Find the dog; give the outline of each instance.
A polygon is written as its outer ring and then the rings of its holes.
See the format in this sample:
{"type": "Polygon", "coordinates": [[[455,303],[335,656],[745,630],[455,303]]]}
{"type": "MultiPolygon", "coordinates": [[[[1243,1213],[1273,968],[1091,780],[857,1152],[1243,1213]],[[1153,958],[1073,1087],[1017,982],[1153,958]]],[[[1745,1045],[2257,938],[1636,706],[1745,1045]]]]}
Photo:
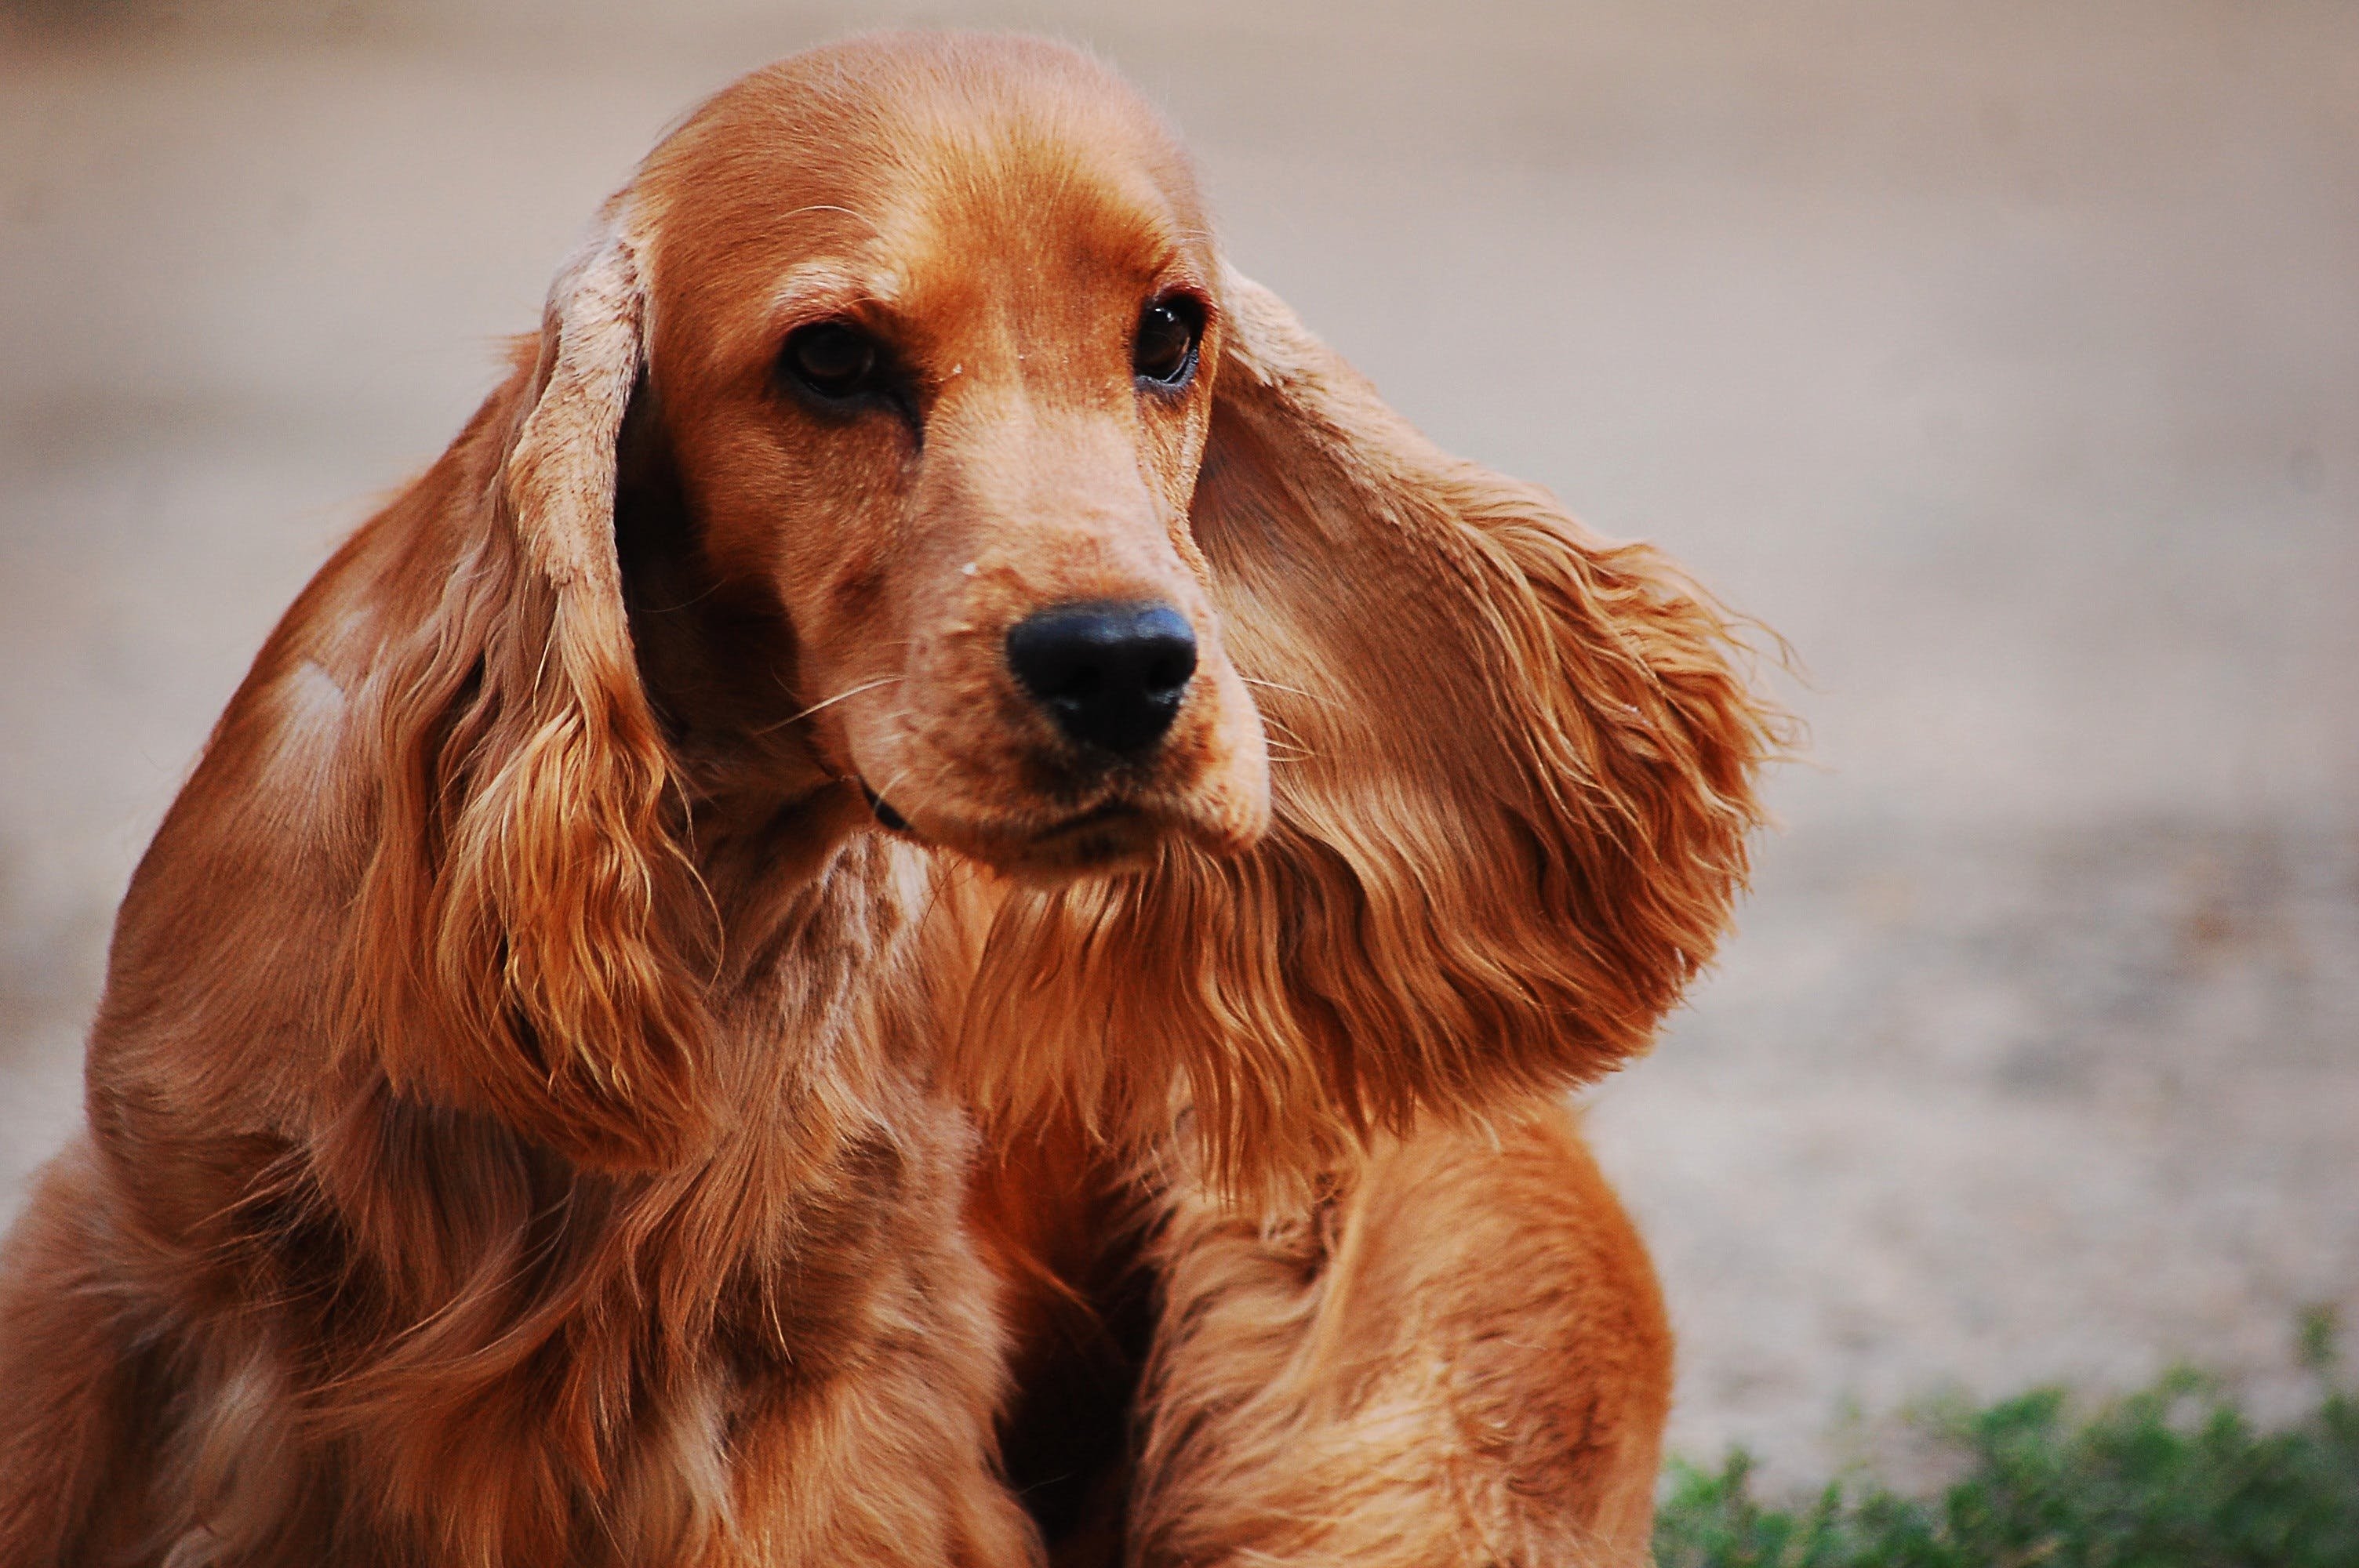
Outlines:
{"type": "Polygon", "coordinates": [[[1749,682],[1733,622],[1655,550],[1590,535],[1543,493],[1439,453],[1217,250],[1187,160],[1150,110],[1087,56],[1027,39],[902,34],[821,48],[751,75],[703,104],[650,154],[555,282],[540,330],[446,452],[333,555],[268,639],[129,885],[88,1054],[88,1130],[46,1170],[7,1246],[0,1309],[0,1561],[9,1564],[1550,1563],[1644,1562],[1671,1348],[1648,1262],[1559,1098],[1634,1054],[1713,948],[1740,885],[1777,716],[1749,682]]]}

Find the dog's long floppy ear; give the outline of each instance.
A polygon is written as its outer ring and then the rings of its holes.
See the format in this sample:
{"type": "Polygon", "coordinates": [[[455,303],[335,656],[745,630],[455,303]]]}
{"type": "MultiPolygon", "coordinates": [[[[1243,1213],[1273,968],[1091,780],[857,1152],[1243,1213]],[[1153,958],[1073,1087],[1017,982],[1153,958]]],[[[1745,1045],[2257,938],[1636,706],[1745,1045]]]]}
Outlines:
{"type": "Polygon", "coordinates": [[[693,1149],[705,1132],[702,985],[712,936],[695,918],[709,907],[678,842],[678,794],[667,750],[636,669],[614,533],[618,436],[644,358],[645,289],[621,199],[553,286],[535,361],[494,398],[414,496],[426,556],[447,574],[419,628],[378,676],[376,840],[354,910],[349,949],[354,1037],[369,1042],[396,1088],[438,1103],[486,1110],[579,1162],[611,1168],[660,1167],[693,1149]]]}
{"type": "Polygon", "coordinates": [[[1312,1166],[1421,1110],[1475,1115],[1502,1097],[1588,1081],[1647,1046],[1661,1015],[1713,951],[1745,876],[1758,765],[1781,745],[1782,716],[1750,688],[1731,619],[1650,546],[1606,542],[1578,526],[1547,494],[1436,450],[1267,291],[1230,273],[1212,428],[1191,514],[1232,654],[1262,710],[1272,753],[1273,828],[1260,848],[1225,862],[1176,847],[1149,872],[1050,894],[1012,893],[1001,909],[969,1011],[970,1033],[1039,1044],[1002,1069],[971,1053],[986,1094],[1007,1102],[1067,1092],[1101,1116],[1150,1127],[1187,1105],[1217,1174],[1245,1189],[1312,1166]]]}

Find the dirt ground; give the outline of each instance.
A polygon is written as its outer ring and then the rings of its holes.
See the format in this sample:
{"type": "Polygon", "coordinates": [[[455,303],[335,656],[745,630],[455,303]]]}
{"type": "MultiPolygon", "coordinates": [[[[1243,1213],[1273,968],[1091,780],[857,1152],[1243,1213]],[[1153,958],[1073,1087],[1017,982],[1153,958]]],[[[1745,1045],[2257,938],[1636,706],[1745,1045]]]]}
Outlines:
{"type": "Polygon", "coordinates": [[[268,622],[370,501],[434,454],[489,383],[493,339],[533,323],[546,278],[592,207],[678,110],[743,69],[804,43],[884,19],[1026,26],[1095,43],[1167,104],[1199,152],[1232,249],[1446,445],[1550,486],[1602,529],[1658,538],[1799,650],[1816,762],[1787,771],[1743,933],[1655,1054],[1594,1096],[1593,1133],[1658,1253],[1684,1346],[1674,1445],[1700,1457],[1740,1438],[1798,1476],[1882,1441],[1875,1415],[1950,1383],[1992,1393],[2051,1377],[2113,1388],[2188,1357],[2282,1400],[2295,1311],[2335,1302],[2359,1325],[2359,19],[2342,0],[1455,5],[1012,6],[950,0],[900,12],[750,4],[14,5],[0,10],[0,1213],[69,1129],[110,912],[138,851],[268,622]]]}

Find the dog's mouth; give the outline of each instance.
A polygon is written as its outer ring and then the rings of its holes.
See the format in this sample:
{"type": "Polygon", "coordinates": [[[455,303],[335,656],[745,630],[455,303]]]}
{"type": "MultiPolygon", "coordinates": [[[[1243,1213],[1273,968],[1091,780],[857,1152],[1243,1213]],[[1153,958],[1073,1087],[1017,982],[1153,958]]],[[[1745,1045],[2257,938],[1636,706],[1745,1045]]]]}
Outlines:
{"type": "Polygon", "coordinates": [[[907,819],[877,794],[865,781],[862,780],[858,785],[873,815],[879,823],[889,830],[915,836],[907,819]]]}
{"type": "Polygon", "coordinates": [[[1016,711],[997,729],[988,714],[877,706],[838,719],[824,748],[839,783],[841,809],[851,809],[853,787],[877,830],[927,849],[956,857],[995,872],[1043,885],[1149,867],[1172,851],[1189,848],[1221,858],[1239,853],[1257,840],[1267,823],[1268,801],[1258,719],[1241,684],[1223,664],[1211,672],[1229,687],[1216,690],[1202,673],[1176,728],[1158,745],[1128,752],[1049,743],[1016,711]]]}

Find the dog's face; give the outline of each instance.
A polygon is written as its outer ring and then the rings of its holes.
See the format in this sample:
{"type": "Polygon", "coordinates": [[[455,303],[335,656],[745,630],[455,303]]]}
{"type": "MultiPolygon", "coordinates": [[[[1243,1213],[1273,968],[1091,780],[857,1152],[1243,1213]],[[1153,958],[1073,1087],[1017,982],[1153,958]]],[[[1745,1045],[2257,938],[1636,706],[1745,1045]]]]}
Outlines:
{"type": "Polygon", "coordinates": [[[1261,722],[1225,653],[1189,520],[1222,333],[1215,257],[1185,162],[1130,94],[1067,51],[1008,41],[1027,69],[979,74],[897,49],[886,71],[857,46],[802,57],[738,84],[696,116],[651,159],[634,192],[648,245],[647,373],[712,570],[774,599],[793,640],[791,683],[820,755],[890,828],[1016,873],[1048,877],[1132,862],[1171,836],[1224,853],[1254,842],[1269,810],[1261,722]]]}
{"type": "MultiPolygon", "coordinates": [[[[364,678],[376,844],[353,914],[355,1004],[396,1084],[498,1113],[583,1161],[647,1167],[680,1158],[712,1119],[715,989],[777,952],[772,934],[828,928],[799,890],[856,821],[1016,874],[924,906],[993,923],[911,950],[959,1022],[951,1070],[994,1113],[1099,1107],[1146,1141],[1165,1139],[1180,1084],[1217,1167],[1322,1169],[1372,1129],[1590,1076],[1632,1054],[1713,946],[1744,873],[1756,773],[1779,727],[1731,658],[1731,622],[1659,554],[1587,535],[1544,493],[1434,449],[1274,297],[1217,261],[1182,157],[1131,92],[1080,54],[1022,40],[911,36],[818,49],[752,76],[712,101],[652,154],[554,284],[532,353],[382,525],[426,567],[388,579],[388,613],[425,616],[364,678]],[[1268,774],[1263,714],[1288,764],[1268,774]]],[[[832,886],[849,904],[916,858],[869,856],[832,886]]]]}

